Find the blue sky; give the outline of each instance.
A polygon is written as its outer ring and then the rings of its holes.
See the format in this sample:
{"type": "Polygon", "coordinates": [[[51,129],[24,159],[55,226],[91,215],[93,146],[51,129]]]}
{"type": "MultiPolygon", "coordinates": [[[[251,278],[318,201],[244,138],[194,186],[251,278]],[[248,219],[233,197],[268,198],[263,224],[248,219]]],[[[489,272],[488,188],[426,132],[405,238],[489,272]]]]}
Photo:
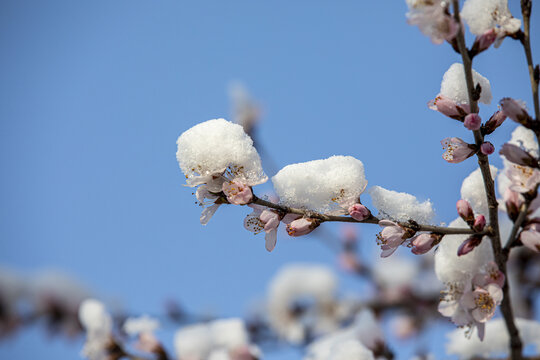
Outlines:
{"type": "MultiPolygon", "coordinates": [[[[279,1],[265,2],[243,1],[26,1],[6,0],[0,6],[0,162],[2,169],[0,213],[0,264],[29,272],[47,268],[63,269],[93,288],[97,294],[120,302],[132,312],[158,313],[165,298],[175,297],[191,311],[210,311],[223,316],[243,315],[251,302],[264,296],[267,282],[280,266],[291,261],[335,263],[334,255],[315,238],[280,238],[273,254],[265,252],[263,236],[255,237],[243,229],[242,221],[249,208],[222,208],[205,228],[198,221],[200,211],[175,161],[176,138],[189,127],[208,119],[231,116],[227,88],[232,81],[243,81],[263,107],[264,115],[259,128],[259,139],[279,166],[338,155],[351,155],[363,161],[369,183],[433,200],[440,222],[452,221],[462,179],[476,168],[473,160],[452,166],[441,159],[440,139],[450,136],[473,138],[462,125],[426,108],[426,103],[437,95],[443,73],[459,58],[448,45],[434,46],[417,28],[406,25],[406,4],[401,1],[279,1]]],[[[497,109],[497,100],[507,95],[532,104],[524,54],[518,42],[506,39],[501,47],[475,58],[474,68],[492,82],[493,104],[481,107],[480,115],[486,119],[497,109]]],[[[36,327],[0,344],[0,358],[74,359],[82,342],[51,341],[36,327]]],[[[515,124],[508,122],[490,140],[498,147],[507,139],[515,124]]],[[[361,226],[367,251],[375,255],[373,226],[361,226]]],[[[363,288],[356,280],[342,276],[344,292],[363,288]]],[[[534,60],[540,59],[539,40],[533,39],[534,60]]],[[[534,9],[532,34],[537,34],[538,9],[534,9]]],[[[517,1],[510,10],[518,17],[517,1]]],[[[279,354],[269,354],[268,359],[284,358],[279,354]]]]}

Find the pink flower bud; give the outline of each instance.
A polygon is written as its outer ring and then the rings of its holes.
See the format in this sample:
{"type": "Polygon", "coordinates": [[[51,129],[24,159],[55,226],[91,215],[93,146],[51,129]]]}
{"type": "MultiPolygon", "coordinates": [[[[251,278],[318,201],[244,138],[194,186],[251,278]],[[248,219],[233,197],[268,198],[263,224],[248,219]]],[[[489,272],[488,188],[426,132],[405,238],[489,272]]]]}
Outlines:
{"type": "Polygon", "coordinates": [[[483,154],[488,155],[492,154],[494,151],[495,150],[493,144],[489,142],[484,142],[483,144],[482,142],[480,149],[483,154]]]}
{"type": "Polygon", "coordinates": [[[286,230],[289,236],[294,236],[294,237],[306,235],[312,232],[316,228],[320,225],[320,220],[309,218],[301,218],[291,222],[291,223],[286,226],[286,230]]]}
{"type": "Polygon", "coordinates": [[[486,132],[486,134],[490,134],[504,122],[507,116],[501,111],[496,111],[486,123],[484,127],[486,132]]]}
{"type": "Polygon", "coordinates": [[[494,28],[491,28],[485,32],[481,35],[477,37],[473,46],[477,51],[478,53],[483,51],[487,49],[494,43],[497,38],[497,34],[494,28]]]}
{"type": "Polygon", "coordinates": [[[505,143],[501,148],[499,153],[505,157],[509,161],[518,165],[526,166],[531,167],[538,167],[538,161],[531,155],[528,152],[513,144],[505,143]]]}
{"type": "Polygon", "coordinates": [[[252,200],[253,196],[251,188],[247,185],[237,180],[235,180],[228,182],[224,182],[222,186],[222,190],[226,196],[229,203],[236,205],[244,205],[250,203],[252,200]]]}
{"type": "Polygon", "coordinates": [[[446,150],[442,157],[445,161],[452,163],[458,163],[463,161],[476,153],[476,147],[465,142],[459,138],[454,137],[452,138],[446,138],[441,141],[442,148],[446,150]]]}
{"type": "Polygon", "coordinates": [[[525,104],[520,101],[507,97],[502,99],[500,103],[503,113],[514,121],[523,124],[527,124],[531,119],[525,108],[525,104]]]}
{"type": "Polygon", "coordinates": [[[519,238],[524,245],[532,250],[536,252],[540,252],[540,223],[534,222],[525,226],[524,230],[521,233],[519,238]]]}
{"type": "Polygon", "coordinates": [[[462,256],[470,252],[481,243],[482,237],[480,236],[472,235],[467,239],[459,246],[457,254],[458,256],[462,256]]]}
{"type": "Polygon", "coordinates": [[[459,105],[451,99],[443,95],[439,95],[433,100],[428,103],[428,107],[431,109],[439,112],[446,116],[456,119],[460,120],[469,113],[469,106],[464,104],[465,105],[459,105]]]}
{"type": "Polygon", "coordinates": [[[474,220],[474,213],[468,201],[461,199],[456,204],[457,211],[459,216],[468,223],[472,223],[474,220]]]}
{"type": "Polygon", "coordinates": [[[371,213],[368,208],[361,204],[357,203],[350,206],[348,210],[351,217],[356,220],[358,221],[362,221],[370,217],[371,213]]]}
{"type": "Polygon", "coordinates": [[[442,237],[441,235],[435,234],[424,233],[417,236],[412,239],[411,244],[413,246],[411,250],[413,254],[418,255],[424,254],[431,250],[433,247],[439,243],[442,237]]]}
{"type": "Polygon", "coordinates": [[[521,205],[523,204],[524,198],[520,193],[513,191],[509,188],[507,188],[504,194],[503,198],[505,202],[506,210],[509,218],[513,221],[517,219],[521,205]]]}
{"type": "Polygon", "coordinates": [[[477,216],[474,222],[473,227],[474,230],[479,232],[483,230],[486,224],[486,220],[484,215],[481,214],[477,216]]]}
{"type": "Polygon", "coordinates": [[[464,125],[467,129],[472,130],[476,130],[480,129],[482,122],[482,120],[479,115],[475,113],[471,113],[466,116],[464,120],[464,125]]]}

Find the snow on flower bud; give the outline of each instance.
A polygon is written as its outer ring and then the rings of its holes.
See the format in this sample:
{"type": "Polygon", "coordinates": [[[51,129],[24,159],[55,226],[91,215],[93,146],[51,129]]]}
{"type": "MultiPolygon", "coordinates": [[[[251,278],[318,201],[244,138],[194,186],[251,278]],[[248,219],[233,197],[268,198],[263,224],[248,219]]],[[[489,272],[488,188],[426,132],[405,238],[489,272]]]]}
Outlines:
{"type": "Polygon", "coordinates": [[[457,211],[459,216],[468,223],[472,223],[474,220],[474,213],[468,201],[461,199],[457,201],[456,205],[457,211]]]}
{"type": "Polygon", "coordinates": [[[457,163],[461,162],[475,154],[476,150],[475,146],[467,143],[456,137],[451,138],[446,138],[441,141],[442,148],[446,150],[444,154],[442,155],[443,159],[450,163],[457,163]]]}
{"type": "Polygon", "coordinates": [[[520,147],[510,143],[504,143],[499,153],[505,157],[509,161],[515,164],[524,166],[533,167],[539,167],[538,160],[536,159],[526,151],[521,148],[520,147]]]}
{"type": "Polygon", "coordinates": [[[469,105],[465,104],[459,106],[455,101],[448,97],[439,94],[435,99],[428,102],[428,107],[432,110],[438,111],[444,115],[454,119],[460,120],[464,118],[469,112],[469,105]]]}
{"type": "Polygon", "coordinates": [[[358,221],[362,221],[370,217],[371,213],[369,209],[363,205],[358,203],[350,206],[348,210],[350,216],[354,219],[358,221]]]}
{"type": "Polygon", "coordinates": [[[486,123],[484,127],[486,134],[490,134],[504,122],[507,116],[503,112],[499,110],[499,111],[495,112],[491,117],[486,123]]]}
{"type": "Polygon", "coordinates": [[[421,32],[430,37],[431,41],[435,44],[442,44],[445,40],[450,41],[455,37],[459,29],[458,25],[453,18],[448,12],[448,2],[441,0],[429,1],[407,0],[407,4],[409,8],[409,12],[407,13],[408,23],[412,25],[417,25],[421,31],[421,32]]]}
{"type": "MultiPolygon", "coordinates": [[[[469,105],[469,100],[464,68],[461,63],[453,63],[443,76],[443,79],[441,83],[440,94],[449,98],[460,105],[465,104],[469,105]]],[[[479,86],[481,88],[480,97],[478,101],[485,104],[490,104],[492,99],[491,87],[489,80],[477,72],[472,69],[473,80],[475,87],[479,86]]]]}
{"type": "Polygon", "coordinates": [[[317,219],[307,218],[301,218],[291,222],[291,223],[286,226],[286,230],[289,236],[294,236],[294,237],[306,235],[312,232],[316,228],[320,225],[321,221],[317,219]]]}
{"type": "Polygon", "coordinates": [[[472,130],[476,130],[480,129],[482,122],[482,120],[479,115],[475,113],[471,113],[466,116],[464,120],[464,125],[467,129],[472,130]]]}
{"type": "Polygon", "coordinates": [[[540,223],[534,221],[533,223],[526,225],[524,229],[521,233],[519,237],[524,246],[525,246],[536,252],[540,252],[540,223]]]}
{"type": "Polygon", "coordinates": [[[441,241],[443,235],[432,233],[424,233],[414,237],[411,241],[412,248],[411,250],[413,254],[418,255],[424,254],[431,250],[435,246],[441,241]]]}
{"type": "Polygon", "coordinates": [[[458,256],[462,256],[469,253],[470,252],[481,243],[483,237],[475,235],[472,235],[464,241],[461,244],[458,249],[457,254],[458,256]]]}
{"type": "Polygon", "coordinates": [[[482,231],[484,228],[486,224],[486,220],[484,215],[480,214],[481,215],[477,215],[473,225],[473,229],[478,232],[482,231]]]}
{"type": "Polygon", "coordinates": [[[226,182],[223,183],[222,190],[226,196],[229,203],[236,205],[243,205],[247,204],[251,202],[253,198],[252,190],[249,186],[237,180],[226,182]]]}
{"type": "Polygon", "coordinates": [[[481,35],[477,37],[474,44],[473,45],[473,50],[477,53],[479,53],[486,50],[494,43],[497,38],[497,32],[493,28],[486,31],[481,35]]]}
{"type": "Polygon", "coordinates": [[[532,120],[530,116],[527,112],[525,108],[525,104],[521,101],[506,97],[500,101],[500,105],[504,114],[508,117],[514,121],[524,125],[528,124],[532,120]]]}
{"type": "Polygon", "coordinates": [[[519,31],[521,24],[521,20],[514,18],[508,8],[508,0],[466,0],[461,11],[461,17],[469,26],[470,33],[481,37],[486,35],[489,39],[484,40],[487,44],[490,41],[494,34],[487,34],[491,31],[495,34],[495,47],[499,46],[507,35],[511,35],[519,31]]]}
{"type": "Polygon", "coordinates": [[[481,144],[480,148],[481,152],[485,155],[491,155],[494,151],[495,150],[493,144],[490,142],[485,142],[481,144]]]}

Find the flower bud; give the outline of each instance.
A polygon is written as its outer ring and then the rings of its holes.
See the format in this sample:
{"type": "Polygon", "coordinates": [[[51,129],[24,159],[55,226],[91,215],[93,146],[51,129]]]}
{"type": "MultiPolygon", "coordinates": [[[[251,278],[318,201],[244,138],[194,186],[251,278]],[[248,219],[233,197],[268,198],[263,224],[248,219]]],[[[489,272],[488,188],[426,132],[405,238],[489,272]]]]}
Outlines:
{"type": "Polygon", "coordinates": [[[431,250],[435,246],[439,243],[443,236],[439,234],[430,233],[424,233],[414,237],[411,242],[412,248],[412,254],[419,255],[424,254],[431,250]]]}
{"type": "Polygon", "coordinates": [[[469,112],[469,105],[463,104],[464,105],[459,105],[453,100],[443,95],[439,95],[433,100],[428,103],[428,107],[433,110],[437,111],[448,117],[460,120],[464,118],[469,112]]]}
{"type": "Polygon", "coordinates": [[[496,111],[486,123],[484,127],[486,134],[490,134],[504,122],[507,116],[501,111],[496,111]]]}
{"type": "Polygon", "coordinates": [[[479,115],[475,113],[473,113],[466,115],[464,121],[464,125],[467,129],[472,130],[476,130],[480,129],[482,122],[482,120],[479,115]]]}
{"type": "Polygon", "coordinates": [[[512,221],[516,220],[519,214],[520,208],[524,200],[523,196],[520,193],[513,191],[509,188],[507,188],[504,194],[503,198],[505,202],[506,209],[508,216],[512,221]]]}
{"type": "Polygon", "coordinates": [[[226,196],[229,203],[236,205],[244,205],[250,203],[252,200],[253,196],[251,188],[247,185],[237,180],[235,180],[228,182],[224,182],[222,186],[222,190],[226,196]]]}
{"type": "Polygon", "coordinates": [[[461,244],[458,249],[457,255],[460,256],[464,255],[470,252],[481,243],[482,237],[480,236],[472,235],[461,244]]]}
{"type": "Polygon", "coordinates": [[[531,155],[526,151],[515,145],[510,143],[504,143],[499,153],[505,157],[509,161],[518,165],[526,166],[534,168],[538,167],[538,161],[531,155]]]}
{"type": "Polygon", "coordinates": [[[369,209],[363,205],[358,203],[350,206],[348,210],[351,217],[356,220],[358,221],[362,221],[370,217],[371,213],[369,209]]]}
{"type": "Polygon", "coordinates": [[[532,120],[529,115],[525,109],[525,105],[520,101],[507,97],[502,99],[500,103],[503,113],[514,121],[524,125],[528,124],[532,120]]]}
{"type": "Polygon", "coordinates": [[[306,235],[312,232],[316,228],[320,225],[321,221],[317,219],[307,218],[301,218],[291,222],[291,223],[286,226],[286,230],[289,236],[294,236],[294,237],[306,235]]]}
{"type": "Polygon", "coordinates": [[[473,226],[473,230],[479,232],[483,230],[486,224],[486,220],[484,215],[481,214],[476,216],[473,226]]]}
{"type": "Polygon", "coordinates": [[[473,49],[478,53],[479,53],[486,50],[487,49],[494,43],[497,38],[497,34],[494,28],[491,28],[476,38],[475,42],[473,45],[473,49]]]}
{"type": "Polygon", "coordinates": [[[474,221],[474,213],[469,203],[465,200],[462,199],[457,202],[456,206],[457,210],[459,216],[469,224],[472,224],[474,221]]]}
{"type": "Polygon", "coordinates": [[[489,155],[493,153],[495,149],[494,148],[493,144],[490,142],[485,142],[481,144],[480,148],[481,152],[485,155],[489,155]]]}

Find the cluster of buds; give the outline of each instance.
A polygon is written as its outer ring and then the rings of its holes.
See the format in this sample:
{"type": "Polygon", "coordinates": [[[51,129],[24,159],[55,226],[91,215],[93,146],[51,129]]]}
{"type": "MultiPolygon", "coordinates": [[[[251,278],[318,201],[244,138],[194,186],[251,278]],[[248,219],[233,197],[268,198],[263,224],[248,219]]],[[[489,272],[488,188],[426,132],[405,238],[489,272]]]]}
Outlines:
{"type": "MultiPolygon", "coordinates": [[[[480,214],[476,216],[475,215],[469,203],[465,200],[461,199],[456,204],[457,211],[459,215],[469,226],[473,230],[478,233],[482,232],[484,229],[486,224],[486,220],[484,215],[480,214]]],[[[469,237],[459,246],[458,251],[458,256],[464,255],[470,252],[482,242],[483,235],[479,234],[474,234],[469,237]]]]}
{"type": "Polygon", "coordinates": [[[425,254],[441,242],[443,235],[436,233],[425,233],[417,234],[417,225],[413,221],[409,224],[401,224],[387,220],[379,220],[379,225],[384,227],[382,231],[377,236],[378,245],[380,245],[382,250],[381,257],[387,257],[393,254],[399,246],[406,246],[411,248],[412,253],[418,255],[425,254]]]}

